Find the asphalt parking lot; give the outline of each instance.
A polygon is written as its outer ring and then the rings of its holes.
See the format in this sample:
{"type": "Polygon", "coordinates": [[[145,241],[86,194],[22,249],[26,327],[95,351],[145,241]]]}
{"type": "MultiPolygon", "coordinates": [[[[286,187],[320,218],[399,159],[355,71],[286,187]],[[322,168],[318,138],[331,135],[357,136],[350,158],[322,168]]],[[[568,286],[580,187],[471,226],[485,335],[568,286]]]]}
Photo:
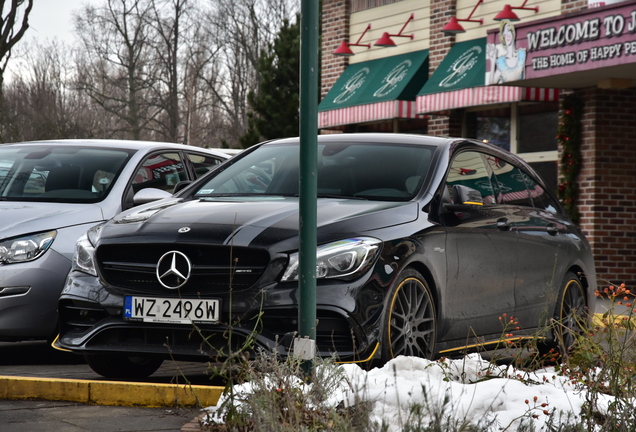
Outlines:
{"type": "Polygon", "coordinates": [[[97,432],[125,431],[130,432],[152,431],[157,432],[174,432],[197,431],[194,427],[197,423],[193,421],[199,413],[199,409],[178,407],[174,408],[152,408],[90,405],[81,403],[58,401],[30,400],[0,400],[0,431],[5,432],[84,432],[88,431],[97,432]]]}
{"type": "MultiPolygon", "coordinates": [[[[93,372],[81,356],[52,349],[43,341],[24,341],[26,342],[6,343],[0,342],[0,375],[7,376],[37,377],[67,379],[74,379],[104,381],[108,380],[93,372]]],[[[211,385],[219,385],[220,381],[213,380],[209,363],[165,361],[161,368],[144,382],[151,383],[211,385]]]]}
{"type": "Polygon", "coordinates": [[[171,431],[190,432],[199,430],[197,419],[201,407],[214,405],[222,389],[220,381],[211,376],[209,364],[189,362],[167,362],[154,374],[143,382],[116,382],[107,380],[94,373],[79,356],[54,350],[44,342],[19,342],[15,343],[0,343],[0,428],[1,432],[78,431],[171,431]]]}

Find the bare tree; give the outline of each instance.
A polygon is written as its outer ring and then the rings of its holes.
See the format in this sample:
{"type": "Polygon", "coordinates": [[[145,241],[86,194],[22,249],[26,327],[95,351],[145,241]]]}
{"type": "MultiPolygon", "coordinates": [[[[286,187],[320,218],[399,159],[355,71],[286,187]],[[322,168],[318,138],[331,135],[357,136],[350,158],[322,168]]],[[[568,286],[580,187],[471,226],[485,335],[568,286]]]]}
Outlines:
{"type": "Polygon", "coordinates": [[[73,66],[69,47],[54,41],[43,45],[33,44],[27,46],[25,52],[19,74],[15,74],[5,87],[5,106],[12,115],[12,121],[7,123],[7,139],[11,141],[62,138],[74,138],[94,136],[98,130],[100,117],[96,116],[97,109],[84,94],[73,90],[71,86],[73,79],[73,66]]]}
{"type": "Polygon", "coordinates": [[[23,36],[28,28],[28,18],[33,6],[33,0],[0,0],[1,17],[0,40],[0,92],[1,92],[3,84],[5,70],[11,55],[11,51],[14,46],[23,36]]]}
{"type": "MultiPolygon", "coordinates": [[[[11,85],[11,109],[18,117],[15,122],[4,122],[2,128],[13,127],[12,135],[27,138],[69,137],[78,135],[119,138],[170,140],[201,146],[216,147],[224,143],[236,148],[247,126],[248,94],[259,84],[258,60],[275,36],[285,19],[294,16],[296,5],[292,0],[102,0],[99,6],[85,5],[75,13],[75,24],[78,40],[72,60],[51,47],[36,47],[30,52],[28,70],[11,85]],[[30,115],[32,119],[30,125],[24,122],[30,115]],[[72,65],[72,73],[63,66],[72,65]]],[[[33,0],[16,0],[19,5],[30,5],[33,0]]]]}
{"type": "Polygon", "coordinates": [[[219,70],[221,66],[217,42],[206,29],[204,23],[200,20],[194,20],[190,27],[190,39],[183,60],[183,111],[184,139],[186,143],[204,147],[218,147],[225,135],[226,125],[226,118],[225,111],[221,109],[222,104],[217,93],[211,92],[205,82],[201,80],[201,76],[212,77],[219,76],[219,70]]]}
{"type": "Polygon", "coordinates": [[[13,134],[14,126],[13,127],[14,119],[9,111],[6,110],[4,100],[4,75],[13,49],[15,45],[23,36],[28,28],[28,18],[33,6],[33,0],[0,0],[0,6],[1,18],[0,27],[0,142],[10,141],[13,134]]]}
{"type": "Polygon", "coordinates": [[[255,89],[260,78],[257,72],[258,59],[261,53],[274,38],[285,18],[293,17],[295,13],[294,3],[287,0],[213,0],[211,4],[211,9],[208,15],[206,28],[217,42],[218,52],[222,65],[220,69],[214,70],[214,74],[202,74],[201,78],[206,85],[208,90],[215,94],[228,121],[227,141],[234,147],[238,147],[238,139],[247,130],[248,95],[250,90],[255,89]]]}
{"type": "Polygon", "coordinates": [[[152,10],[149,2],[141,0],[105,0],[105,6],[99,7],[85,6],[81,12],[75,15],[75,26],[82,43],[82,49],[76,61],[78,66],[77,84],[79,89],[85,92],[108,113],[119,119],[120,124],[116,131],[120,136],[136,139],[144,138],[148,133],[148,127],[158,113],[152,89],[156,82],[157,68],[153,60],[150,39],[153,33],[149,23],[152,10]]]}
{"type": "Polygon", "coordinates": [[[181,63],[180,55],[183,44],[183,37],[182,32],[186,32],[188,28],[187,18],[188,0],[151,0],[152,16],[151,24],[155,30],[156,38],[153,42],[154,54],[160,69],[158,76],[158,85],[154,87],[159,107],[162,112],[161,121],[157,122],[165,137],[170,141],[177,142],[182,140],[180,134],[180,95],[181,77],[180,71],[181,63]]]}
{"type": "Polygon", "coordinates": [[[291,9],[289,0],[216,0],[209,3],[208,20],[202,21],[200,17],[204,15],[202,2],[195,0],[151,0],[153,12],[151,24],[156,33],[153,38],[155,62],[159,66],[158,80],[154,88],[160,114],[156,118],[157,132],[163,137],[173,141],[184,141],[191,144],[215,146],[224,141],[235,145],[246,127],[247,109],[247,93],[258,84],[257,63],[262,50],[275,35],[291,9]]]}

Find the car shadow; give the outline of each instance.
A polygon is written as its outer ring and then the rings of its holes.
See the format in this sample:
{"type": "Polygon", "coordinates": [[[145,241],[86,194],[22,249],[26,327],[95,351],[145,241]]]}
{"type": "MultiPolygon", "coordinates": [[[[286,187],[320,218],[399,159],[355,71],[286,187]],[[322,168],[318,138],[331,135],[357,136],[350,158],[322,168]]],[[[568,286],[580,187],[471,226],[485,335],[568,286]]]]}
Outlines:
{"type": "Polygon", "coordinates": [[[8,366],[11,365],[56,365],[79,364],[85,364],[83,357],[78,355],[57,350],[51,347],[47,341],[22,341],[20,342],[0,342],[0,365],[8,366]]]}

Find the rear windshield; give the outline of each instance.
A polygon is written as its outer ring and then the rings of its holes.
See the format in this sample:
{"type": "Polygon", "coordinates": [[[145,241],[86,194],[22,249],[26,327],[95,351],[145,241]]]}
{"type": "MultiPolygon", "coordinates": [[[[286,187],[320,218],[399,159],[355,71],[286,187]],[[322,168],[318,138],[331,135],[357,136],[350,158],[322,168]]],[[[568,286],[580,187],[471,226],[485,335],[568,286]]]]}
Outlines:
{"type": "MultiPolygon", "coordinates": [[[[429,170],[434,148],[420,145],[401,145],[381,143],[330,143],[318,145],[317,197],[329,197],[397,201],[406,201],[412,199],[421,188],[425,177],[429,170]]],[[[253,195],[290,196],[297,196],[299,192],[299,146],[291,144],[267,144],[239,159],[205,183],[194,195],[198,197],[220,197],[253,195]]]]}
{"type": "Polygon", "coordinates": [[[0,201],[29,201],[82,203],[100,201],[108,194],[112,185],[134,150],[106,149],[89,148],[77,146],[66,146],[44,145],[42,146],[0,146],[0,201]]]}

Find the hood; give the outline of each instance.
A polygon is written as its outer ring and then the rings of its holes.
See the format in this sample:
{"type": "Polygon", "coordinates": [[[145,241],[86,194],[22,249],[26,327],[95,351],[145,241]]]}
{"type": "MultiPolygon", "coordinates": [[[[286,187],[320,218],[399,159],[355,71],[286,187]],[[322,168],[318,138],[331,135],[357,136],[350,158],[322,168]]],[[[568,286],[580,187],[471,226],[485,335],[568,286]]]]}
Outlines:
{"type": "Polygon", "coordinates": [[[99,206],[92,204],[44,203],[9,201],[1,201],[0,206],[0,239],[13,237],[24,234],[55,229],[104,220],[102,211],[99,206]]]}
{"type": "MultiPolygon", "coordinates": [[[[206,242],[218,244],[231,244],[239,246],[266,247],[289,240],[295,244],[298,235],[299,203],[297,198],[273,198],[267,201],[260,197],[252,201],[248,198],[215,200],[172,201],[171,205],[164,205],[141,223],[136,215],[153,208],[149,205],[142,209],[126,213],[105,226],[101,236],[102,240],[110,239],[127,242],[206,242]]],[[[317,228],[319,240],[336,238],[340,235],[354,235],[416,220],[418,216],[418,204],[414,202],[387,202],[333,199],[318,199],[317,228]]]]}

